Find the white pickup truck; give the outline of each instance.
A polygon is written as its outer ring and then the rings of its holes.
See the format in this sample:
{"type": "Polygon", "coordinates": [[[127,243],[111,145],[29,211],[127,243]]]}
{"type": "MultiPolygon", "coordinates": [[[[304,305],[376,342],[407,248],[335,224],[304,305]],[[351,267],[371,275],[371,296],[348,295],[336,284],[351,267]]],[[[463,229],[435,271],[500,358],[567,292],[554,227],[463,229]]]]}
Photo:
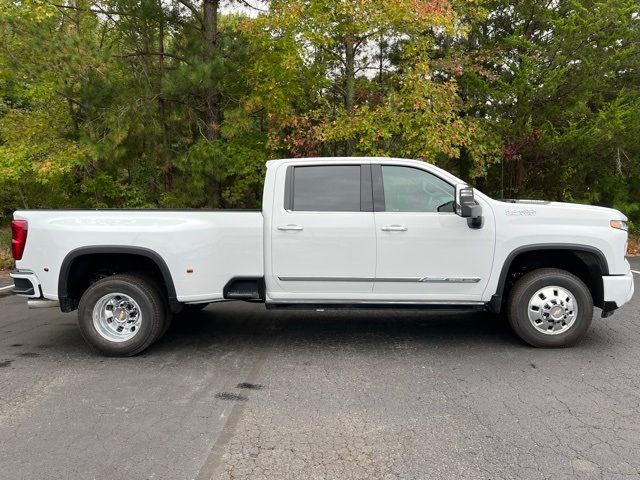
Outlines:
{"type": "Polygon", "coordinates": [[[462,180],[430,164],[414,160],[354,157],[275,160],[267,163],[262,211],[130,210],[18,211],[14,213],[12,246],[17,268],[12,274],[16,294],[27,297],[30,307],[59,306],[64,313],[78,309],[79,328],[87,342],[105,355],[126,356],[141,352],[161,336],[175,314],[225,300],[264,302],[268,308],[458,308],[485,309],[495,313],[505,312],[514,331],[527,343],[540,347],[568,346],[579,340],[591,324],[594,304],[606,317],[631,299],[634,290],[633,277],[625,257],[627,238],[627,218],[619,211],[600,207],[540,201],[497,201],[467,186],[462,180]]]}

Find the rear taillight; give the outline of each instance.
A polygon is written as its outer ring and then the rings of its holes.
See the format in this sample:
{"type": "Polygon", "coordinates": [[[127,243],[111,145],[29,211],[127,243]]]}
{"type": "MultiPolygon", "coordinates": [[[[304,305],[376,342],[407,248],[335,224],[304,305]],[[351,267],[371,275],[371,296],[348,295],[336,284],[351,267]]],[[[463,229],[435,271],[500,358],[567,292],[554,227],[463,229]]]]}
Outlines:
{"type": "Polygon", "coordinates": [[[12,243],[11,241],[13,259],[17,260],[21,260],[23,255],[26,243],[28,230],[28,222],[25,220],[13,220],[11,225],[12,233],[12,243]]]}

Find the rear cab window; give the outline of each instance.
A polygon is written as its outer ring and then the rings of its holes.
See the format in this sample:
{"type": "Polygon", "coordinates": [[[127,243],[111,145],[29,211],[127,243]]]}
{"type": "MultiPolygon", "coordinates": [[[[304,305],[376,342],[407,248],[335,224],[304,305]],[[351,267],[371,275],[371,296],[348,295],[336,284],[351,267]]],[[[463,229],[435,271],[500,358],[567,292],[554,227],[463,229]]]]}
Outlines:
{"type": "Polygon", "coordinates": [[[285,193],[285,209],[292,211],[309,212],[351,212],[372,211],[371,184],[371,175],[369,165],[352,164],[354,165],[347,165],[291,166],[287,171],[287,187],[285,193]]]}

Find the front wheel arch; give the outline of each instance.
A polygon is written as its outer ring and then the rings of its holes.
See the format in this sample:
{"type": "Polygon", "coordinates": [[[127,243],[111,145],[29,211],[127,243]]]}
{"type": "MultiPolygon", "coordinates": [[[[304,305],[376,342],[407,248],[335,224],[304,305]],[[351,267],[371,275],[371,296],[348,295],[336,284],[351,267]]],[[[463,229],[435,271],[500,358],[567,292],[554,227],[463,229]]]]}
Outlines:
{"type": "Polygon", "coordinates": [[[557,268],[568,271],[582,280],[589,289],[595,306],[601,308],[605,306],[602,277],[609,274],[608,264],[605,256],[599,249],[587,245],[571,244],[536,244],[516,248],[507,256],[502,266],[496,290],[488,304],[488,309],[492,312],[498,314],[502,312],[511,290],[516,281],[525,274],[533,270],[543,268],[557,268]]]}

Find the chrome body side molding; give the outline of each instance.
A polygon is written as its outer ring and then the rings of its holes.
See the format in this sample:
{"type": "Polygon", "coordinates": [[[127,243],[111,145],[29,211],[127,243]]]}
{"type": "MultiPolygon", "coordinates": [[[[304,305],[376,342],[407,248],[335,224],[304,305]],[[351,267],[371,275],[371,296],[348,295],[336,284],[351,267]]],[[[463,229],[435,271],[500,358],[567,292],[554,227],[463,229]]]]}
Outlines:
{"type": "Polygon", "coordinates": [[[482,279],[475,277],[385,277],[381,278],[367,277],[341,277],[319,276],[315,277],[309,276],[279,276],[278,279],[285,282],[293,281],[302,282],[385,282],[399,282],[422,283],[478,283],[482,279]]]}

